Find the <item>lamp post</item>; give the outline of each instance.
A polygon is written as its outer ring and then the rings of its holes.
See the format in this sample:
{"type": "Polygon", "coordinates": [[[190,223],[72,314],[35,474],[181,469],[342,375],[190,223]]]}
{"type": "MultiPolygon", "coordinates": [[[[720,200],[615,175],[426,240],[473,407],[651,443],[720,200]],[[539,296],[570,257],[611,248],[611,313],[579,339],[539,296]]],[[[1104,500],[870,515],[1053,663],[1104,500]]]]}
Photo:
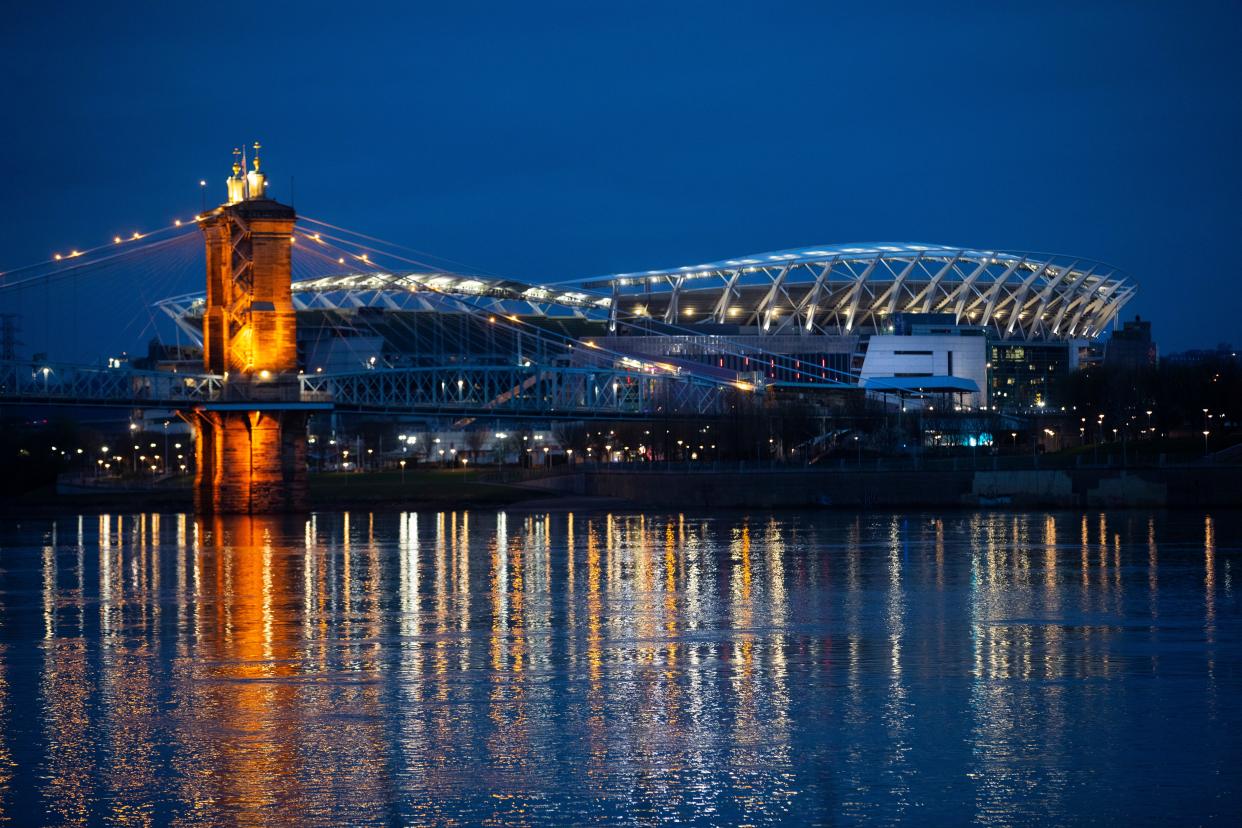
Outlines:
{"type": "Polygon", "coordinates": [[[1208,439],[1211,432],[1205,429],[1202,432],[1204,439],[1204,454],[1206,458],[1208,451],[1208,439]]]}
{"type": "Polygon", "coordinates": [[[402,458],[399,462],[401,473],[401,480],[404,485],[405,479],[405,474],[406,460],[402,458]]]}
{"type": "Polygon", "coordinates": [[[1099,414],[1097,421],[1097,440],[1094,446],[1094,462],[1098,465],[1099,446],[1103,441],[1104,426],[1103,425],[1105,414],[1099,414]]]}

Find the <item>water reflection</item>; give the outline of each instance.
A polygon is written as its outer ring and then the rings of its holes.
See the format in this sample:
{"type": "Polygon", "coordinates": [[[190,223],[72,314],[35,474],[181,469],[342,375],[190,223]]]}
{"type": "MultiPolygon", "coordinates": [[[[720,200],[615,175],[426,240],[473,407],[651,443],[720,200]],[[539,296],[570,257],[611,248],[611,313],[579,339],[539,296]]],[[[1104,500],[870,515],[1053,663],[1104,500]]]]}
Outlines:
{"type": "Polygon", "coordinates": [[[429,514],[324,513],[302,518],[221,517],[201,522],[183,515],[73,517],[45,523],[0,524],[0,720],[0,819],[69,824],[364,824],[653,822],[749,823],[850,820],[1016,823],[1053,819],[1224,815],[1237,807],[1239,616],[1229,567],[1238,554],[1238,515],[1039,514],[889,515],[496,514],[460,511],[429,514]]]}

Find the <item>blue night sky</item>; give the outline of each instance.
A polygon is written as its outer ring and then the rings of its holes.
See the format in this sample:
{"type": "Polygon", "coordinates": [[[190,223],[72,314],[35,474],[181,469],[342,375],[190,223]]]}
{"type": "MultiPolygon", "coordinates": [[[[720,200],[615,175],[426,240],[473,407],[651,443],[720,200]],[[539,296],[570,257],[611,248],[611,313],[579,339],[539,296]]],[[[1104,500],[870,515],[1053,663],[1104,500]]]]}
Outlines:
{"type": "MultiPolygon", "coordinates": [[[[213,204],[222,199],[233,146],[261,139],[276,198],[287,200],[294,175],[298,211],[494,273],[539,282],[709,261],[754,252],[836,242],[898,240],[1068,253],[1114,263],[1140,281],[1141,293],[1124,314],[1151,317],[1163,352],[1241,340],[1232,258],[1241,223],[1239,3],[819,4],[755,3],[453,4],[300,4],[256,9],[252,4],[21,4],[8,7],[0,42],[6,124],[1,137],[7,177],[0,235],[0,270],[47,258],[51,251],[106,242],[116,232],[157,226],[199,210],[199,178],[208,178],[213,204]]],[[[90,321],[88,309],[32,308],[29,291],[21,301],[0,292],[0,308],[25,311],[26,342],[42,348],[45,323],[109,343],[124,333],[137,346],[140,326],[90,321]]],[[[142,316],[147,290],[117,282],[113,295],[125,320],[142,316]]],[[[189,270],[176,291],[198,288],[189,270]]]]}

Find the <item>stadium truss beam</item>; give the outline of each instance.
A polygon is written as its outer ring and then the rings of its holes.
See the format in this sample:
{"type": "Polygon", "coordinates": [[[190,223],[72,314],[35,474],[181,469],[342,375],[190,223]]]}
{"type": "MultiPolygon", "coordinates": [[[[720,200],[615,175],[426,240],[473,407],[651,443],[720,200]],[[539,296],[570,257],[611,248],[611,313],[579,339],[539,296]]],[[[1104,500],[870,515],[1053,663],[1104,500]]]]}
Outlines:
{"type": "MultiPolygon", "coordinates": [[[[951,313],[958,324],[983,326],[1004,339],[1071,339],[1099,337],[1137,290],[1123,273],[1103,263],[1059,255],[988,251],[929,244],[888,243],[827,246],[762,254],[709,264],[612,276],[557,288],[441,272],[351,273],[295,281],[292,300],[297,309],[347,312],[365,307],[395,311],[446,311],[528,318],[591,320],[607,324],[609,329],[655,320],[692,330],[705,324],[734,324],[763,336],[886,332],[897,313],[951,313]]],[[[156,304],[194,342],[201,336],[196,317],[202,308],[202,297],[194,294],[165,299],[156,304]]]]}
{"type": "MultiPolygon", "coordinates": [[[[295,281],[292,285],[292,300],[296,310],[346,311],[369,307],[397,311],[459,312],[557,319],[588,319],[602,321],[607,317],[609,299],[578,290],[558,290],[506,280],[486,279],[447,273],[404,273],[352,273],[295,281]]],[[[201,315],[204,301],[201,293],[173,297],[156,302],[156,307],[171,318],[194,343],[201,344],[201,329],[192,321],[201,315]]]]}
{"type": "Polygon", "coordinates": [[[1095,338],[1102,333],[1136,292],[1136,286],[1123,273],[1105,264],[1059,255],[987,251],[928,244],[887,243],[830,246],[777,252],[681,268],[621,274],[582,283],[582,289],[605,292],[611,297],[610,320],[654,318],[692,328],[695,324],[729,322],[753,328],[761,335],[798,333],[839,335],[862,331],[886,332],[897,313],[952,313],[956,323],[991,328],[998,338],[1045,339],[1095,338]]]}

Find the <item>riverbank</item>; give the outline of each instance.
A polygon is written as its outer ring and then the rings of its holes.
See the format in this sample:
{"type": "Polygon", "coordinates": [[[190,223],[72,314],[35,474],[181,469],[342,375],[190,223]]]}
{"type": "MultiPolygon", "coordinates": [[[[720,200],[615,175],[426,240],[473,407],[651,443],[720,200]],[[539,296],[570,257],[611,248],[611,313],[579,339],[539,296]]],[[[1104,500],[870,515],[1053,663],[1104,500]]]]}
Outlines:
{"type": "MultiPolygon", "coordinates": [[[[311,475],[309,479],[309,504],[311,509],[428,510],[475,508],[493,508],[555,498],[558,493],[493,482],[486,473],[471,469],[428,469],[405,472],[325,473],[311,475]]],[[[0,502],[0,516],[25,516],[73,512],[96,513],[122,511],[147,512],[184,512],[193,510],[193,494],[186,480],[166,485],[131,488],[102,486],[82,487],[70,493],[58,493],[54,487],[41,488],[0,502]]]]}
{"type": "MultiPolygon", "coordinates": [[[[1197,465],[1118,468],[1000,469],[753,468],[669,469],[650,466],[543,471],[524,470],[510,478],[491,471],[472,469],[423,469],[405,472],[331,473],[310,475],[310,510],[362,509],[376,511],[512,508],[516,510],[556,511],[631,508],[830,508],[853,509],[892,508],[1172,508],[1237,507],[1242,504],[1242,466],[1197,465]]],[[[43,488],[0,503],[0,516],[131,511],[192,512],[192,492],[184,480],[177,484],[126,490],[100,487],[72,494],[43,488]]]]}
{"type": "Polygon", "coordinates": [[[857,467],[834,469],[791,468],[730,470],[717,468],[703,471],[661,469],[657,467],[614,469],[608,467],[525,480],[523,487],[566,495],[612,498],[640,507],[717,508],[969,508],[992,507],[1041,508],[1169,508],[1236,507],[1242,504],[1242,466],[1191,465],[1130,468],[990,469],[871,469],[857,467]]]}

